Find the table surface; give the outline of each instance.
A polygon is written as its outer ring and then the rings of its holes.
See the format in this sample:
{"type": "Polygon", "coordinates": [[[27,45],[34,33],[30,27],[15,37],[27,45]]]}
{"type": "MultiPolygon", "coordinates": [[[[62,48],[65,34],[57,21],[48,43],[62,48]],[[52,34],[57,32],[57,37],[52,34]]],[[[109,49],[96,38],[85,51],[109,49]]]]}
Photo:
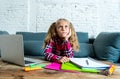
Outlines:
{"type": "MultiPolygon", "coordinates": [[[[0,79],[120,79],[120,66],[116,66],[116,70],[115,71],[111,76],[107,76],[100,74],[95,73],[91,73],[77,72],[79,73],[66,72],[51,70],[45,69],[37,70],[26,72],[23,70],[24,67],[19,66],[5,62],[3,62],[0,58],[0,79]]],[[[111,64],[110,62],[106,62],[104,63],[111,64]]]]}

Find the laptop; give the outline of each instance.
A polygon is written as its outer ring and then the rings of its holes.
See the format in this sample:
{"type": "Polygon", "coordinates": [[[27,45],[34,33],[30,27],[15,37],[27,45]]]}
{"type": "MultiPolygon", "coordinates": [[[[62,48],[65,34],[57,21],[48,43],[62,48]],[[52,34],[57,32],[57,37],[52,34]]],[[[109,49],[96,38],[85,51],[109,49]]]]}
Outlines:
{"type": "Polygon", "coordinates": [[[0,35],[0,43],[1,57],[2,60],[5,61],[16,64],[22,66],[29,66],[31,64],[36,64],[45,62],[45,60],[32,58],[28,57],[30,58],[26,57],[24,57],[24,51],[23,36],[21,35],[0,35]]]}

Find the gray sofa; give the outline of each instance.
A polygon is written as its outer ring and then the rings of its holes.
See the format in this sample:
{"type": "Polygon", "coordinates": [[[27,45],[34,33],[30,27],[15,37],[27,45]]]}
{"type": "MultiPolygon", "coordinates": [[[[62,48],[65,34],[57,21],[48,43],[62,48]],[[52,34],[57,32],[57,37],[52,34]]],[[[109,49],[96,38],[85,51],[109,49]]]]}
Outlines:
{"type": "MultiPolygon", "coordinates": [[[[120,32],[102,32],[94,39],[88,37],[88,33],[84,32],[76,32],[77,34],[80,46],[80,51],[74,53],[74,57],[78,57],[76,58],[83,57],[91,57],[97,59],[104,60],[116,63],[119,63],[120,61],[120,32]]],[[[45,51],[42,48],[44,38],[45,38],[46,33],[44,32],[35,33],[31,32],[16,32],[16,34],[21,34],[23,35],[24,45],[24,49],[25,55],[31,56],[35,56],[44,57],[43,51],[45,51]]]]}
{"type": "MultiPolygon", "coordinates": [[[[83,57],[91,57],[96,59],[108,61],[116,63],[120,63],[120,32],[102,32],[94,39],[95,38],[90,38],[88,37],[88,33],[84,32],[76,32],[77,34],[80,46],[80,51],[74,53],[74,57],[78,57],[76,58],[83,57]]],[[[16,32],[16,34],[19,34],[23,35],[24,49],[25,55],[27,56],[31,56],[44,57],[44,49],[42,49],[43,42],[46,35],[46,33],[44,32],[40,32],[36,33],[32,32],[16,32]]],[[[0,31],[0,35],[10,34],[7,31],[0,31]]],[[[1,53],[0,55],[1,57],[1,53]]]]}
{"type": "MultiPolygon", "coordinates": [[[[25,55],[36,56],[44,57],[43,51],[44,51],[42,48],[43,43],[46,33],[44,32],[35,33],[31,32],[16,32],[16,34],[22,34],[23,35],[24,45],[25,51],[25,55]]],[[[90,44],[89,42],[88,33],[78,32],[77,33],[77,34],[79,38],[78,39],[80,43],[80,48],[81,48],[79,52],[77,53],[76,51],[74,56],[77,57],[89,57],[87,56],[94,57],[95,56],[93,48],[93,44],[90,44]]]]}

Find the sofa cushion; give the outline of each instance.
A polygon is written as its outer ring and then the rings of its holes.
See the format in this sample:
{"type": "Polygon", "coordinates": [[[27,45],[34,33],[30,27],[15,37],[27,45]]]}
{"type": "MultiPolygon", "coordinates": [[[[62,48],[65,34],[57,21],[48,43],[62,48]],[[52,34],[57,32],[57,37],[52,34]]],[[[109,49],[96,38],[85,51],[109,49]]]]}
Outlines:
{"type": "Polygon", "coordinates": [[[92,44],[84,43],[80,43],[80,51],[79,52],[75,52],[74,55],[74,57],[78,57],[76,58],[81,57],[94,57],[95,56],[93,48],[93,45],[92,44]]]}
{"type": "Polygon", "coordinates": [[[43,51],[45,50],[42,49],[43,41],[24,41],[24,49],[25,55],[34,56],[43,56],[44,55],[43,51]]]}
{"type": "Polygon", "coordinates": [[[16,34],[22,34],[23,36],[23,40],[26,41],[34,40],[39,41],[43,41],[45,37],[46,33],[44,32],[35,33],[33,32],[16,32],[16,34]]]}
{"type": "Polygon", "coordinates": [[[10,34],[7,32],[7,31],[0,31],[0,35],[10,34]]]}
{"type": "Polygon", "coordinates": [[[89,42],[88,33],[86,32],[76,32],[78,39],[79,42],[82,43],[88,43],[89,42]]]}
{"type": "Polygon", "coordinates": [[[93,43],[96,55],[99,59],[105,60],[113,62],[117,62],[119,58],[120,52],[120,32],[108,33],[110,32],[103,32],[99,34],[95,40],[94,43],[93,43]]]}

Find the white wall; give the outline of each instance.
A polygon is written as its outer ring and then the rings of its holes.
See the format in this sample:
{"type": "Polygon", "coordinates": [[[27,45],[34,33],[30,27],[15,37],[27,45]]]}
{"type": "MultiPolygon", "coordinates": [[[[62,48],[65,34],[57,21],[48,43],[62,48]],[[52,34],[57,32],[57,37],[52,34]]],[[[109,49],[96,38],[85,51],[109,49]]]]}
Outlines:
{"type": "Polygon", "coordinates": [[[27,22],[27,1],[25,0],[0,0],[0,30],[5,30],[9,32],[10,33],[15,33],[15,32],[20,30],[25,31],[26,31],[27,27],[26,28],[27,22]]]}
{"type": "Polygon", "coordinates": [[[99,17],[102,31],[112,32],[110,31],[115,32],[117,32],[115,31],[120,32],[120,0],[103,0],[105,1],[100,1],[99,6],[99,17]]]}
{"type": "Polygon", "coordinates": [[[60,18],[65,18],[69,20],[73,23],[74,26],[76,31],[84,32],[88,32],[90,37],[94,37],[98,35],[99,33],[104,31],[113,32],[117,31],[120,32],[120,0],[0,0],[0,30],[5,30],[12,34],[13,34],[17,31],[23,31],[42,32],[46,32],[48,29],[51,23],[55,21],[60,18]]]}

